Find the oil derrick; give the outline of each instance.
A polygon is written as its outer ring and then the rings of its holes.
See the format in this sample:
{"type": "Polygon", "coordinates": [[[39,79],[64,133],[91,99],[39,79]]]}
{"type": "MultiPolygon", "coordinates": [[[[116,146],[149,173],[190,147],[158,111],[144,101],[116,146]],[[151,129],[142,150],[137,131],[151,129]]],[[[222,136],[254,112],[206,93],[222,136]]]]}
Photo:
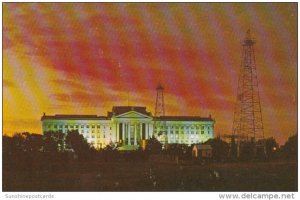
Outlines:
{"type": "Polygon", "coordinates": [[[164,98],[164,94],[163,93],[164,89],[162,85],[160,84],[159,84],[156,89],[157,93],[156,98],[155,110],[154,121],[154,130],[155,134],[162,143],[166,143],[167,139],[166,134],[166,125],[165,121],[161,120],[161,121],[157,119],[160,117],[165,116],[164,98]],[[160,121],[160,123],[157,122],[160,121]]]}
{"type": "Polygon", "coordinates": [[[265,144],[258,145],[257,141],[259,140],[264,141],[264,134],[262,116],[258,84],[256,68],[254,49],[255,40],[250,36],[250,30],[248,30],[245,39],[242,44],[242,58],[239,77],[238,86],[237,96],[234,114],[234,120],[233,124],[232,133],[233,143],[236,139],[237,147],[237,157],[241,157],[243,153],[249,154],[253,157],[258,156],[258,154],[265,153],[265,144]]]}
{"type": "Polygon", "coordinates": [[[155,112],[155,117],[157,117],[164,116],[165,114],[164,102],[164,98],[163,91],[164,89],[161,84],[159,84],[156,89],[157,93],[156,99],[155,112]]]}

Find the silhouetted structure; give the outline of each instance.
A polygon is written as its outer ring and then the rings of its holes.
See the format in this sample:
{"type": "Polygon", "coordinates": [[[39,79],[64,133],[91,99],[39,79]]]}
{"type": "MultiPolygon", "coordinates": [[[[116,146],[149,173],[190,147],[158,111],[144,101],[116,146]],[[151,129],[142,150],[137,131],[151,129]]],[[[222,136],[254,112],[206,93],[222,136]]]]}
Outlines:
{"type": "Polygon", "coordinates": [[[159,84],[156,89],[157,93],[156,100],[155,113],[155,117],[157,117],[164,116],[165,114],[164,100],[164,96],[163,91],[164,89],[161,84],[159,84]]]}
{"type": "MultiPolygon", "coordinates": [[[[157,93],[156,98],[155,111],[155,115],[154,115],[156,120],[154,120],[154,132],[156,132],[160,138],[163,143],[167,143],[167,138],[166,131],[164,128],[159,130],[158,129],[157,127],[158,125],[157,121],[158,117],[162,117],[165,116],[164,96],[164,92],[163,94],[164,89],[162,85],[160,84],[159,84],[156,89],[157,93]]],[[[162,127],[166,127],[166,125],[164,121],[162,124],[160,124],[162,127]]]]}
{"type": "Polygon", "coordinates": [[[243,48],[239,79],[237,96],[235,108],[232,134],[234,135],[238,142],[238,150],[237,152],[239,157],[241,149],[241,141],[246,142],[254,142],[253,152],[255,155],[259,147],[264,149],[264,145],[257,145],[256,142],[257,140],[264,139],[264,134],[262,116],[260,101],[258,82],[257,78],[255,56],[253,47],[256,41],[250,36],[250,30],[248,30],[245,39],[242,44],[243,48]]]}
{"type": "Polygon", "coordinates": [[[197,159],[208,159],[212,157],[212,147],[210,145],[200,144],[195,144],[192,149],[192,156],[197,159]]]}

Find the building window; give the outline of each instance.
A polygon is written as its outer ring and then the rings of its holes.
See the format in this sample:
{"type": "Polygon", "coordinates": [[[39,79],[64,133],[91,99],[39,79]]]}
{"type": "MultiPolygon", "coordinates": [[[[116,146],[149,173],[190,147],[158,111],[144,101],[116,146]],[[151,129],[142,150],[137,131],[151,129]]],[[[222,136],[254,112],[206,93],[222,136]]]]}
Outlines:
{"type": "Polygon", "coordinates": [[[76,130],[78,127],[78,125],[75,125],[76,130]]]}
{"type": "Polygon", "coordinates": [[[81,128],[84,128],[84,125],[81,125],[81,128]]]}
{"type": "Polygon", "coordinates": [[[202,129],[201,134],[204,134],[204,131],[202,129]]]}
{"type": "Polygon", "coordinates": [[[100,125],[97,125],[97,128],[100,128],[100,125]]]}
{"type": "Polygon", "coordinates": [[[51,128],[51,125],[48,125],[48,128],[51,128]]]}
{"type": "Polygon", "coordinates": [[[57,125],[54,125],[54,128],[57,128],[57,125]]]}
{"type": "Polygon", "coordinates": [[[94,124],[93,126],[92,124],[92,128],[95,128],[94,124]]]}
{"type": "Polygon", "coordinates": [[[65,125],[65,128],[68,128],[68,125],[65,125]]]}
{"type": "Polygon", "coordinates": [[[86,125],[86,128],[89,128],[89,125],[86,125]]]}
{"type": "Polygon", "coordinates": [[[84,132],[82,129],[81,131],[82,135],[84,132]]]}

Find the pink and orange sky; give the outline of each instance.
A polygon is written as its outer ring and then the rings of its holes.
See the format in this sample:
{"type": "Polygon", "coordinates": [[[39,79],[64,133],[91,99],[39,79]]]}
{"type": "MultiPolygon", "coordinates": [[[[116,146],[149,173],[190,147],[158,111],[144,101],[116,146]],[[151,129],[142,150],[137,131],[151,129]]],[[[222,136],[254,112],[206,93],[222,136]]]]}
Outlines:
{"type": "Polygon", "coordinates": [[[3,3],[3,134],[27,131],[41,133],[41,125],[40,118],[42,114],[90,114],[105,115],[115,105],[127,105],[129,93],[129,105],[146,106],[148,111],[154,112],[156,93],[155,89],[159,81],[166,88],[164,92],[166,115],[194,115],[207,116],[211,114],[216,121],[215,134],[227,134],[231,132],[241,56],[241,43],[245,36],[247,29],[251,29],[252,36],[256,39],[255,50],[265,133],[265,137],[275,137],[280,144],[284,143],[289,135],[297,133],[297,16],[297,3],[143,3],[3,3]]]}

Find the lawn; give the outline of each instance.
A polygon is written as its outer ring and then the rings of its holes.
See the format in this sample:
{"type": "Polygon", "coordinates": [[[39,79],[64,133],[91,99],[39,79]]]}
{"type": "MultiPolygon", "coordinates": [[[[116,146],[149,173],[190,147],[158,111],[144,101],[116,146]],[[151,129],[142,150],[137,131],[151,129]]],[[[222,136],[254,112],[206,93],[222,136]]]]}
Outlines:
{"type": "Polygon", "coordinates": [[[259,162],[237,163],[216,163],[196,164],[192,162],[188,162],[177,164],[173,162],[142,161],[136,162],[131,162],[121,161],[119,162],[89,162],[81,163],[71,162],[64,165],[57,163],[46,169],[42,169],[38,171],[22,170],[11,170],[7,169],[3,170],[3,191],[297,191],[298,178],[297,167],[297,162],[259,162]]]}

